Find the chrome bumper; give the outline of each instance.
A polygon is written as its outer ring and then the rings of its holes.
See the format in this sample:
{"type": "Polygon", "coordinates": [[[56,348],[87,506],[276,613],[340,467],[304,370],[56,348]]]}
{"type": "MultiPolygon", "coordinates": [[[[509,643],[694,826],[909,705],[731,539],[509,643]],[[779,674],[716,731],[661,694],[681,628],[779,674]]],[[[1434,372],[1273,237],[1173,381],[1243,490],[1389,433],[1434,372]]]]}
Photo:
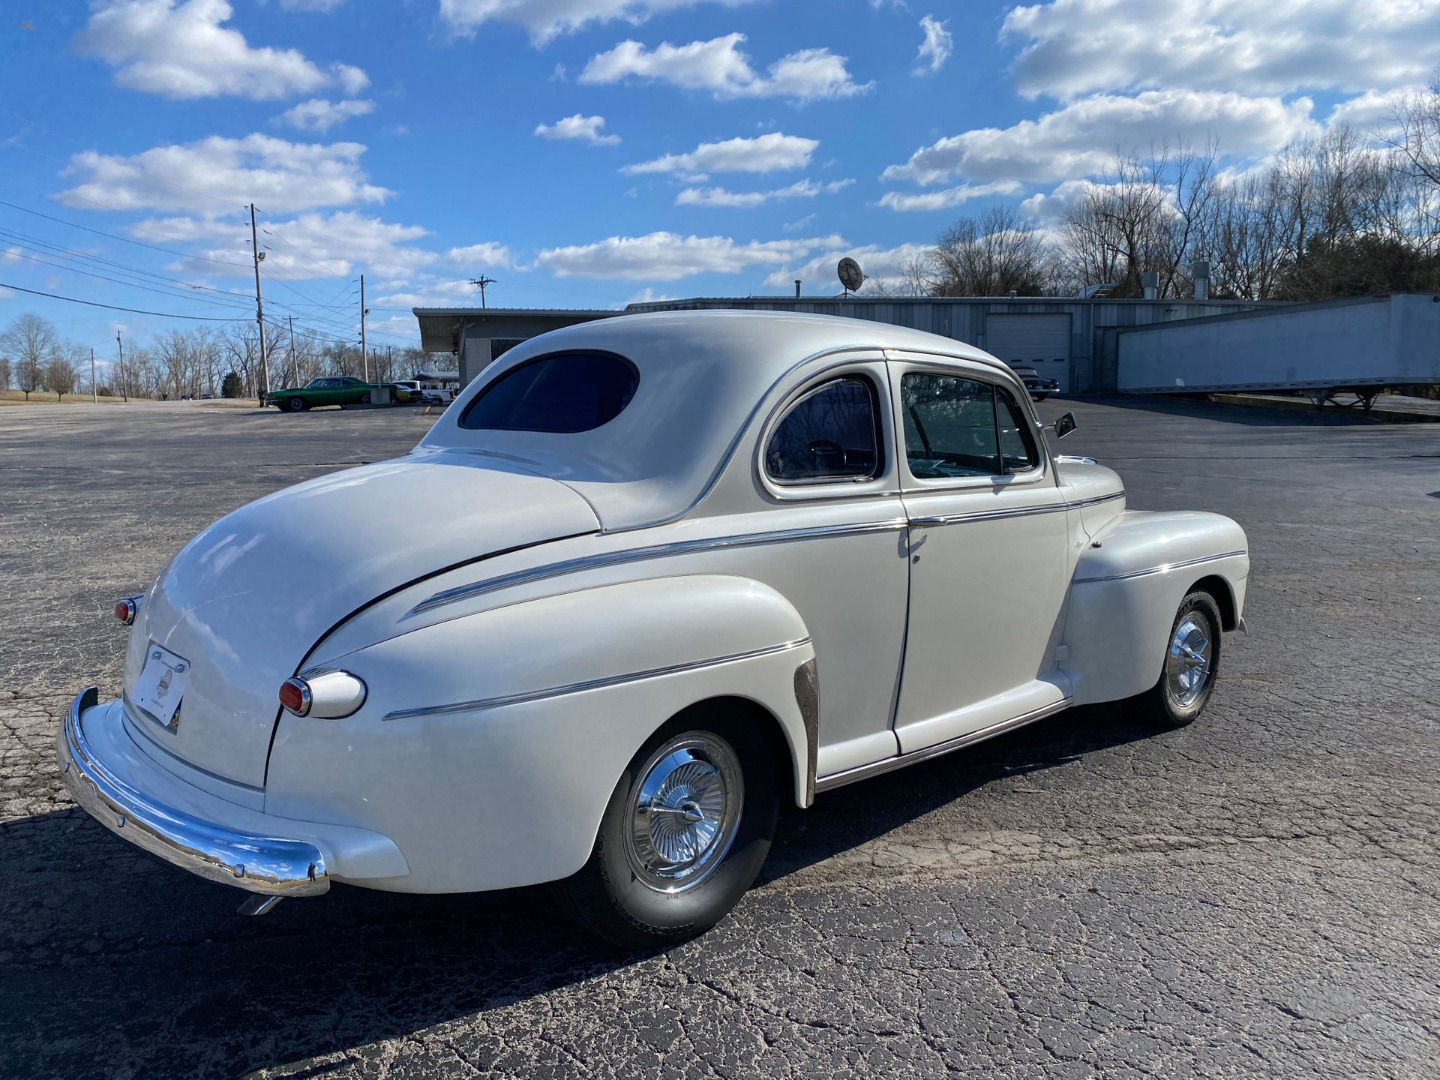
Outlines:
{"type": "Polygon", "coordinates": [[[89,687],[73,700],[61,725],[57,741],[57,754],[65,786],[79,805],[110,831],[164,860],[205,879],[272,896],[312,896],[327,892],[330,882],[322,853],[313,845],[302,841],[273,838],[233,831],[161,804],[118,778],[97,759],[83,732],[82,715],[99,703],[97,688],[89,687]]]}

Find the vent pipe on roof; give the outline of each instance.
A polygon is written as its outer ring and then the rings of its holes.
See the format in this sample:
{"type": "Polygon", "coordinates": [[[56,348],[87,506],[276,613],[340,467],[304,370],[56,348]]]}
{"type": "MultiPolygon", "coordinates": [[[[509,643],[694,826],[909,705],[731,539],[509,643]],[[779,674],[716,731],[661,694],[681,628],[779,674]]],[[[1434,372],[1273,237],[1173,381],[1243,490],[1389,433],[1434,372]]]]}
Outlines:
{"type": "Polygon", "coordinates": [[[795,287],[795,298],[800,300],[801,296],[802,279],[795,279],[794,283],[795,287]]]}
{"type": "Polygon", "coordinates": [[[1158,294],[1159,276],[1158,272],[1151,271],[1142,273],[1142,283],[1144,299],[1149,300],[1155,300],[1158,294]]]}
{"type": "Polygon", "coordinates": [[[1194,284],[1194,298],[1198,300],[1208,300],[1210,270],[1208,261],[1202,260],[1197,260],[1192,263],[1191,271],[1194,284]]]}

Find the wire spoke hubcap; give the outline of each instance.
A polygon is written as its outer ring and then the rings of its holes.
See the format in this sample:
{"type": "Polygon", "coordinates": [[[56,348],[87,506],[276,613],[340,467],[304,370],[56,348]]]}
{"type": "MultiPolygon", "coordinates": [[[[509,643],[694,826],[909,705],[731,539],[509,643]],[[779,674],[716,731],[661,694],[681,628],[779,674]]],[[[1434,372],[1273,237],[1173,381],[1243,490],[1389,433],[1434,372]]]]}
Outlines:
{"type": "Polygon", "coordinates": [[[693,888],[708,879],[723,860],[735,838],[743,805],[743,772],[731,746],[712,733],[691,732],[671,740],[657,750],[641,768],[631,794],[633,808],[626,853],[633,871],[646,886],[670,894],[693,888]]]}
{"type": "Polygon", "coordinates": [[[1166,658],[1166,682],[1167,692],[1173,701],[1182,707],[1187,707],[1195,702],[1208,685],[1212,671],[1213,656],[1211,632],[1205,620],[1190,613],[1175,628],[1166,658]]]}

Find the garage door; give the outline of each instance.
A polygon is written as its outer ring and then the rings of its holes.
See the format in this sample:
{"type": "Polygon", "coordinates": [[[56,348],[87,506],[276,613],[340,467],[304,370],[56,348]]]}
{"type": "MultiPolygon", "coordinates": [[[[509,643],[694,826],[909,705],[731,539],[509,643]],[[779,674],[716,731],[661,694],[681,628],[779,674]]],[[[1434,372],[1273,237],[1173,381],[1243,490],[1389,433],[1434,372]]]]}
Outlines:
{"type": "Polygon", "coordinates": [[[1069,391],[1071,332],[1071,315],[1067,313],[1053,314],[989,314],[986,319],[985,350],[1010,364],[1030,366],[1043,376],[1056,379],[1064,393],[1069,391]]]}

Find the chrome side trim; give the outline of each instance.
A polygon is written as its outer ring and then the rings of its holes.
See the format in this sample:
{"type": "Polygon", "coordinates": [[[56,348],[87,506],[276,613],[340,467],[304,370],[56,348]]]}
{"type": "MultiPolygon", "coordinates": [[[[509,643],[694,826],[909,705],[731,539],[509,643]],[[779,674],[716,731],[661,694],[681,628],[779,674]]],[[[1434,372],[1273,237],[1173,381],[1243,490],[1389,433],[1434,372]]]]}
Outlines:
{"type": "Polygon", "coordinates": [[[1066,511],[1071,506],[1062,502],[1028,507],[1016,507],[996,510],[946,515],[939,515],[913,518],[910,523],[915,526],[937,526],[1041,515],[1066,511]]]}
{"type": "Polygon", "coordinates": [[[1056,464],[1076,464],[1093,465],[1097,464],[1096,458],[1084,455],[1074,455],[1060,454],[1055,457],[1056,464]]]}
{"type": "Polygon", "coordinates": [[[1056,714],[1070,707],[1072,699],[1067,697],[1060,701],[978,730],[922,749],[820,778],[816,781],[816,792],[824,792],[926,760],[981,742],[1056,714]]]}
{"type": "Polygon", "coordinates": [[[225,828],[160,803],[113,774],[96,756],[83,731],[82,714],[98,705],[98,689],[90,686],[73,700],[58,731],[57,756],[65,786],[78,805],[113,833],[170,863],[208,880],[271,896],[312,896],[327,892],[330,883],[323,856],[316,847],[308,842],[253,835],[225,828]]]}
{"type": "Polygon", "coordinates": [[[1026,507],[1018,507],[958,514],[929,516],[911,519],[911,524],[918,526],[935,526],[1055,513],[1124,498],[1126,493],[1122,491],[1075,502],[1064,502],[1026,507]]]}
{"type": "Polygon", "coordinates": [[[1126,498],[1126,491],[1123,489],[1119,491],[1069,503],[1070,508],[1080,508],[1104,503],[1126,498]]]}
{"type": "Polygon", "coordinates": [[[709,550],[725,550],[780,543],[904,530],[909,524],[902,517],[879,522],[801,528],[735,536],[698,539],[597,554],[531,568],[439,592],[418,604],[407,614],[407,618],[444,606],[504,589],[570,574],[709,550]]]}
{"type": "Polygon", "coordinates": [[[1167,573],[1172,571],[1233,557],[1248,555],[1248,550],[1241,549],[1233,551],[1169,563],[1120,574],[1075,579],[1073,584],[1098,583],[1125,580],[1167,573]]]}
{"type": "Polygon", "coordinates": [[[484,711],[600,689],[747,660],[783,653],[810,644],[812,639],[808,637],[762,648],[715,658],[672,665],[626,674],[583,681],[562,686],[504,696],[441,705],[394,711],[383,717],[384,721],[421,718],[465,712],[484,711]]]}

